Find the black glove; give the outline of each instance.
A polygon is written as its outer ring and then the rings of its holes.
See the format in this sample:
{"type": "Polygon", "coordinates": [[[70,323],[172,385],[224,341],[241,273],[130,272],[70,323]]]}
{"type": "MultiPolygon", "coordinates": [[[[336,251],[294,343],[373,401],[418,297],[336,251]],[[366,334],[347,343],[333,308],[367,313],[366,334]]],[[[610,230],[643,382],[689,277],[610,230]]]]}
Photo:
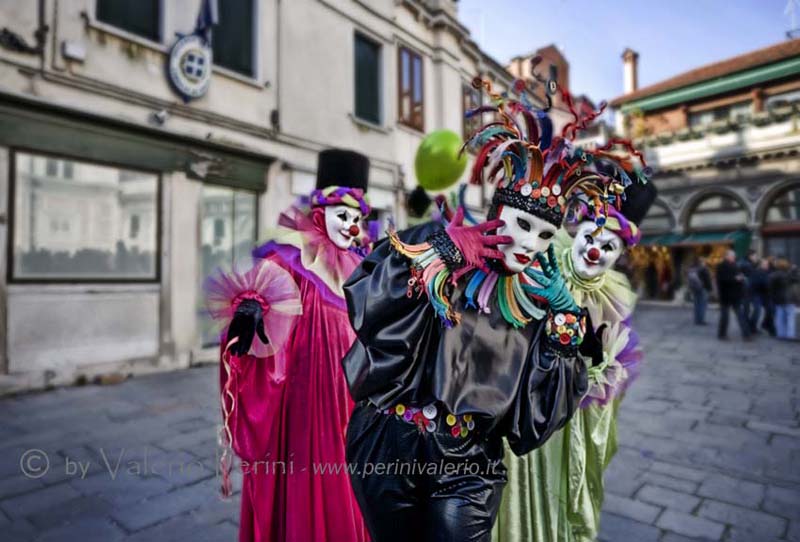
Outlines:
{"type": "Polygon", "coordinates": [[[587,314],[586,330],[583,341],[579,347],[579,351],[584,357],[588,357],[592,359],[592,366],[600,365],[604,360],[602,336],[607,324],[603,324],[595,331],[590,317],[587,314]]]}
{"type": "Polygon", "coordinates": [[[262,308],[260,303],[253,299],[245,299],[238,305],[234,316],[228,329],[226,343],[229,343],[234,337],[238,337],[238,341],[229,349],[232,354],[240,357],[248,353],[254,337],[257,333],[260,340],[267,345],[269,342],[264,330],[262,308]]]}

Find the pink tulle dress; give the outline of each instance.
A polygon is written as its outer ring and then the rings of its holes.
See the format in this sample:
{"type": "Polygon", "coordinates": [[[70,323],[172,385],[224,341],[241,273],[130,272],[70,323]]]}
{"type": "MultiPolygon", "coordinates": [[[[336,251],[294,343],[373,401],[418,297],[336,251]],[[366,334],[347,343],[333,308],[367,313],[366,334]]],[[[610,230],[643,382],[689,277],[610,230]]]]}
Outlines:
{"type": "MultiPolygon", "coordinates": [[[[303,313],[298,316],[283,315],[283,323],[290,320],[291,324],[277,352],[264,356],[247,355],[221,364],[221,388],[223,392],[223,407],[234,451],[241,461],[243,474],[241,506],[240,542],[366,542],[368,535],[352,492],[345,462],[345,437],[348,420],[353,407],[340,362],[355,339],[340,286],[360,261],[358,254],[337,248],[327,237],[321,209],[307,213],[293,209],[281,217],[282,231],[278,236],[255,251],[256,267],[273,264],[288,272],[298,287],[303,313]]],[[[269,338],[270,299],[265,299],[265,328],[269,338]]],[[[230,292],[228,296],[242,296],[242,292],[230,292]]]]}

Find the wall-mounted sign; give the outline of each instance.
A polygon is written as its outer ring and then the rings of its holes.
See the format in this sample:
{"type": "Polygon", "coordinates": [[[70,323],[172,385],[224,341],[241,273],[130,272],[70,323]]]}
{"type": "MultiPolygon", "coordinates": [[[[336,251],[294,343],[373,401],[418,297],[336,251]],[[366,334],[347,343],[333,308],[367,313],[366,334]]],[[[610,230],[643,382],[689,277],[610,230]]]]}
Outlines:
{"type": "Polygon", "coordinates": [[[191,34],[179,38],[170,51],[168,67],[168,76],[171,83],[174,88],[186,102],[203,96],[207,91],[211,80],[212,64],[212,51],[207,41],[201,36],[197,34],[191,34]]]}

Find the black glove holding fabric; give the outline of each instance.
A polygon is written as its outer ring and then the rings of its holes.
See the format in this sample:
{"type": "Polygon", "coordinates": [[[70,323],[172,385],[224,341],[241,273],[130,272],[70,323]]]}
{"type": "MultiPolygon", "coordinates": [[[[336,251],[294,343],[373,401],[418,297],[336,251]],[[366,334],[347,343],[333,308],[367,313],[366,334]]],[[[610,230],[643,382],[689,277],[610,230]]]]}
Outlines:
{"type": "Polygon", "coordinates": [[[593,367],[603,363],[604,358],[602,338],[603,333],[607,324],[602,324],[595,332],[593,324],[589,315],[587,315],[587,320],[586,331],[583,338],[583,341],[579,347],[579,352],[586,358],[591,358],[593,367]]]}
{"type": "Polygon", "coordinates": [[[238,337],[238,341],[229,348],[232,354],[240,357],[248,353],[254,337],[257,333],[260,340],[267,345],[269,341],[264,331],[262,306],[257,300],[251,299],[245,299],[238,305],[228,330],[226,342],[229,343],[233,338],[238,337]]]}

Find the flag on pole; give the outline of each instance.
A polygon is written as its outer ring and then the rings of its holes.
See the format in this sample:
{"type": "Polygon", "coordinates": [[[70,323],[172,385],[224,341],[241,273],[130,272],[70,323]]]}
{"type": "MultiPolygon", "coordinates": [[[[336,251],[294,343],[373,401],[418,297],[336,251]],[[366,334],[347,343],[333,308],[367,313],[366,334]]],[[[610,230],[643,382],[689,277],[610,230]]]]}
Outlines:
{"type": "Polygon", "coordinates": [[[210,47],[212,38],[212,27],[219,23],[219,13],[217,0],[201,0],[201,4],[196,23],[195,33],[203,37],[210,47]]]}

